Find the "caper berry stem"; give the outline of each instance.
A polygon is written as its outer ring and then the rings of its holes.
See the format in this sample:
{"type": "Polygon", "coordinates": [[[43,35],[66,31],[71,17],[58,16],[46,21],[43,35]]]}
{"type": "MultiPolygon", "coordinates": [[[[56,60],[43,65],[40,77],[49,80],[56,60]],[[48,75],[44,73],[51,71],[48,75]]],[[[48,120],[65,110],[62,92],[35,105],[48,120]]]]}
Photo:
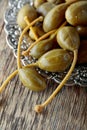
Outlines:
{"type": "Polygon", "coordinates": [[[1,86],[0,89],[0,93],[4,90],[9,81],[18,73],[18,70],[15,70],[4,82],[1,86]]]}
{"type": "Polygon", "coordinates": [[[36,105],[34,110],[38,113],[42,112],[42,111],[44,108],[46,106],[50,103],[57,94],[62,88],[65,83],[66,83],[70,76],[75,67],[77,61],[78,51],[79,50],[74,50],[74,58],[71,66],[68,72],[62,81],[58,86],[54,92],[52,94],[45,102],[40,105],[36,105]]]}
{"type": "Polygon", "coordinates": [[[22,40],[22,39],[24,35],[28,30],[31,26],[33,26],[36,22],[44,20],[43,19],[43,17],[41,16],[39,17],[32,22],[29,24],[31,25],[29,25],[24,29],[19,38],[18,47],[17,60],[18,69],[22,68],[21,67],[20,57],[21,53],[20,52],[20,48],[22,40]]]}
{"type": "MultiPolygon", "coordinates": [[[[32,26],[31,25],[30,29],[33,33],[35,40],[39,39],[38,38],[38,37],[35,32],[32,26]]],[[[26,15],[24,19],[28,26],[30,26],[30,22],[28,17],[26,15]]]]}

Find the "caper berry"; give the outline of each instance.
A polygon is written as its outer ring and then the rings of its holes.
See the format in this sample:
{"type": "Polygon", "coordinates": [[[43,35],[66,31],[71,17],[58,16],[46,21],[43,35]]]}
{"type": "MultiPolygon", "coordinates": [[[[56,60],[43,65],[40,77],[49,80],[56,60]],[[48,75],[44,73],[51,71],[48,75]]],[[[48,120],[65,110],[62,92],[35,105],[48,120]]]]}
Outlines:
{"type": "Polygon", "coordinates": [[[43,4],[43,3],[47,1],[45,0],[34,0],[34,7],[36,8],[43,4]]]}
{"type": "Polygon", "coordinates": [[[44,3],[37,8],[37,12],[42,15],[45,16],[46,16],[49,11],[55,6],[54,4],[49,2],[46,2],[44,3]]]}
{"type": "Polygon", "coordinates": [[[49,51],[40,57],[38,61],[36,63],[39,68],[50,72],[61,72],[66,70],[70,65],[72,61],[72,56],[69,52],[62,49],[54,49],[50,51],[49,51]]]}
{"type": "Polygon", "coordinates": [[[48,12],[48,13],[45,17],[43,23],[43,28],[45,32],[48,32],[59,27],[65,19],[65,10],[67,9],[68,5],[68,3],[62,3],[64,4],[60,4],[56,6],[48,12]]]}
{"type": "Polygon", "coordinates": [[[68,22],[69,23],[72,25],[76,26],[77,25],[81,25],[82,26],[87,25],[87,1],[78,1],[80,2],[76,2],[70,5],[67,9],[65,15],[66,19],[68,22]]]}
{"type": "Polygon", "coordinates": [[[19,76],[19,77],[24,86],[27,87],[31,90],[36,91],[41,91],[45,89],[46,87],[46,83],[45,79],[41,76],[39,76],[41,75],[37,73],[39,72],[35,72],[37,71],[33,68],[21,68],[18,70],[19,76]]]}
{"type": "Polygon", "coordinates": [[[54,37],[51,36],[50,38],[43,40],[39,42],[37,42],[39,43],[35,45],[30,51],[30,55],[36,59],[40,58],[43,54],[52,49],[54,44],[54,38],[56,37],[52,36],[54,37]]]}
{"type": "Polygon", "coordinates": [[[87,26],[76,26],[76,29],[80,36],[83,37],[87,37],[87,26]]]}
{"type": "Polygon", "coordinates": [[[31,6],[28,4],[24,5],[19,11],[17,17],[17,22],[19,26],[23,29],[25,28],[27,24],[26,23],[24,20],[24,17],[27,16],[29,18],[30,22],[37,18],[37,13],[35,9],[31,6]]]}
{"type": "Polygon", "coordinates": [[[57,33],[57,41],[59,45],[63,48],[68,50],[73,51],[79,48],[80,44],[80,38],[78,33],[74,27],[69,26],[65,26],[65,27],[60,28],[58,32],[57,33]]]}
{"type": "MultiPolygon", "coordinates": [[[[34,26],[33,29],[37,36],[39,37],[43,35],[44,35],[45,32],[44,32],[42,28],[38,26],[34,26]]],[[[31,39],[35,40],[34,34],[33,33],[31,29],[29,32],[29,37],[30,35],[31,39]]]]}
{"type": "Polygon", "coordinates": [[[78,59],[77,63],[80,64],[87,63],[87,40],[81,40],[80,47],[78,53],[78,59]]]}

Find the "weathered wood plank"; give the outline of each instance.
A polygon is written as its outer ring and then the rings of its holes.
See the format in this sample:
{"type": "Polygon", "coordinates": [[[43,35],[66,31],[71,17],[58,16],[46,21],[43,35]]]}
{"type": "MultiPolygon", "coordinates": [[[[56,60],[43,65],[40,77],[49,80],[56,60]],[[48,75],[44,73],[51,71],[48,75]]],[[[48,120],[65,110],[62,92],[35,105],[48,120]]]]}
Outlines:
{"type": "MultiPolygon", "coordinates": [[[[9,84],[6,89],[0,96],[0,129],[3,130],[87,130],[87,93],[84,88],[74,87],[75,86],[69,87],[64,87],[61,92],[57,95],[53,101],[46,109],[42,114],[37,114],[33,111],[33,107],[37,104],[44,102],[50,95],[55,89],[57,85],[53,82],[49,82],[48,85],[49,87],[44,91],[40,93],[37,93],[30,91],[21,84],[17,75],[9,84]]],[[[3,26],[4,24],[3,16],[5,11],[7,7],[7,0],[1,0],[0,3],[0,8],[2,7],[0,15],[0,54],[1,58],[0,65],[0,81],[1,83],[5,80],[7,76],[15,70],[17,66],[16,64],[16,60],[13,55],[12,50],[7,46],[5,38],[6,36],[3,26]]]]}

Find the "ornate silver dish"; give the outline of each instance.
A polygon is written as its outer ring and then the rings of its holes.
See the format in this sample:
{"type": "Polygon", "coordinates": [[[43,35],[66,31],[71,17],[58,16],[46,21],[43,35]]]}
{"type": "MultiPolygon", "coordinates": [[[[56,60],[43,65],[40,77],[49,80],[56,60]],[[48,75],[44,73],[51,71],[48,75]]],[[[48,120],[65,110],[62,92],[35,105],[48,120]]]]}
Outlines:
{"type": "MultiPolygon", "coordinates": [[[[19,10],[24,4],[28,3],[32,5],[33,4],[33,0],[9,0],[9,4],[5,14],[5,30],[7,35],[6,39],[7,41],[7,45],[8,43],[9,47],[13,49],[13,52],[16,57],[17,47],[18,41],[20,34],[21,30],[18,26],[16,22],[16,20],[17,14],[19,10]]],[[[77,66],[76,67],[73,72],[71,76],[66,85],[70,86],[74,85],[78,85],[82,87],[87,87],[87,64],[83,65],[77,66]]],[[[39,72],[48,79],[53,79],[55,82],[60,83],[63,78],[66,74],[68,72],[58,73],[53,73],[45,72],[41,70],[38,69],[38,73],[39,72]]],[[[34,62],[34,59],[29,58],[31,59],[28,58],[30,57],[21,57],[22,63],[25,64],[29,63],[34,62]]],[[[24,39],[21,48],[22,49],[24,50],[27,49],[27,44],[26,46],[27,40],[28,39],[24,39]]]]}

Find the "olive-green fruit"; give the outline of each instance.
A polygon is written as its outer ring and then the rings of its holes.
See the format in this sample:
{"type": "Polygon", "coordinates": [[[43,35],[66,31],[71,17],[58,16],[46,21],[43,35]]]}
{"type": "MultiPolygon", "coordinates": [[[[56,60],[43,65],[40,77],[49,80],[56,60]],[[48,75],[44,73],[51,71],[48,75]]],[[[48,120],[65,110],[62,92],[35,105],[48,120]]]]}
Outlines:
{"type": "Polygon", "coordinates": [[[30,89],[30,90],[37,91],[41,91],[45,89],[46,87],[46,83],[44,78],[39,74],[38,73],[34,68],[22,68],[18,70],[19,76],[20,79],[24,86],[30,89]]]}
{"type": "Polygon", "coordinates": [[[80,36],[82,37],[86,37],[87,39],[87,26],[76,26],[76,29],[80,36]]]}
{"type": "MultiPolygon", "coordinates": [[[[34,25],[33,29],[35,33],[38,37],[40,37],[45,34],[45,33],[41,27],[35,26],[34,25]]],[[[30,35],[31,39],[35,40],[35,37],[31,29],[29,32],[29,37],[30,35]]]]}
{"type": "Polygon", "coordinates": [[[65,0],[47,0],[47,1],[55,4],[59,4],[65,2],[65,0]]]}
{"type": "Polygon", "coordinates": [[[62,72],[66,70],[70,65],[72,60],[72,56],[68,51],[61,49],[54,49],[50,51],[49,51],[40,57],[36,63],[36,64],[40,69],[45,70],[51,72],[62,72]]]}
{"type": "Polygon", "coordinates": [[[43,4],[43,3],[47,1],[45,0],[34,0],[34,7],[36,8],[43,4]]]}
{"type": "Polygon", "coordinates": [[[60,28],[58,32],[57,33],[57,41],[61,48],[62,47],[64,49],[66,49],[72,51],[73,51],[79,48],[80,44],[80,38],[78,33],[74,27],[69,26],[65,26],[65,27],[60,28]]]}
{"type": "Polygon", "coordinates": [[[24,17],[27,16],[28,17],[30,22],[37,18],[37,13],[35,9],[33,8],[35,7],[33,7],[28,4],[24,5],[19,11],[17,17],[17,23],[23,30],[25,28],[27,24],[26,23],[24,20],[24,17]]]}
{"type": "Polygon", "coordinates": [[[87,40],[81,40],[80,47],[78,53],[78,59],[77,63],[80,64],[86,63],[87,65],[87,40]]]}
{"type": "Polygon", "coordinates": [[[44,16],[46,16],[49,11],[55,6],[54,4],[49,2],[46,2],[44,3],[37,8],[37,12],[44,16]]]}
{"type": "Polygon", "coordinates": [[[30,55],[34,58],[37,59],[41,57],[43,54],[52,49],[54,44],[56,44],[54,42],[55,34],[53,34],[50,38],[43,40],[39,42],[38,41],[38,45],[37,43],[30,51],[30,55]]]}
{"type": "Polygon", "coordinates": [[[43,23],[43,28],[45,32],[48,32],[59,27],[65,19],[65,11],[67,8],[69,4],[67,3],[62,3],[64,4],[60,4],[56,6],[48,12],[48,13],[45,17],[43,23]]]}
{"type": "Polygon", "coordinates": [[[66,20],[67,20],[69,24],[76,26],[77,25],[81,25],[82,26],[87,25],[87,1],[78,1],[80,2],[76,2],[70,5],[67,9],[65,14],[66,20]]]}

